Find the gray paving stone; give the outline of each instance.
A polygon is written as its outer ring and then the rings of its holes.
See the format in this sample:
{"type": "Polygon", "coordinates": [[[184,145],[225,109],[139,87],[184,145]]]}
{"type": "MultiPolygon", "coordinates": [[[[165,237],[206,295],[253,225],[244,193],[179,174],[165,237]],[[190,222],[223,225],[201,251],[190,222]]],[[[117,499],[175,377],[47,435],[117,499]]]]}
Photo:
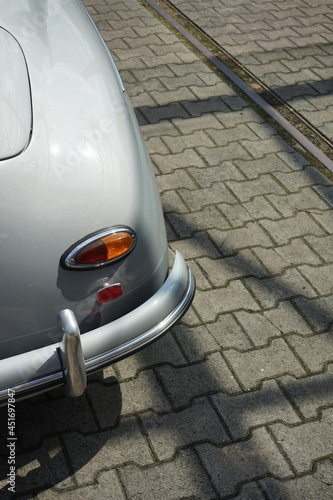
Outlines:
{"type": "Polygon", "coordinates": [[[305,239],[313,249],[315,251],[328,263],[333,262],[333,258],[332,253],[330,250],[331,246],[333,243],[333,235],[324,235],[320,237],[314,236],[307,236],[305,239]]]}
{"type": "Polygon", "coordinates": [[[324,500],[332,498],[333,494],[333,466],[332,461],[324,460],[318,464],[314,473],[305,475],[301,477],[286,481],[279,481],[273,478],[267,478],[259,481],[261,488],[271,500],[279,500],[283,498],[290,498],[294,500],[316,500],[320,499],[324,500]]]}
{"type": "Polygon", "coordinates": [[[196,166],[200,167],[204,167],[204,163],[198,154],[192,149],[186,149],[183,153],[164,155],[156,154],[152,155],[152,159],[156,164],[162,173],[167,174],[172,172],[177,169],[196,166]]]}
{"type": "Polygon", "coordinates": [[[185,325],[179,324],[173,328],[173,332],[185,355],[187,362],[191,363],[203,361],[206,355],[220,350],[221,346],[210,332],[206,325],[202,325],[195,327],[189,328],[185,325]]]}
{"type": "Polygon", "coordinates": [[[159,460],[169,460],[174,456],[177,450],[187,445],[207,441],[217,444],[222,444],[230,440],[217,415],[207,399],[196,399],[191,406],[179,412],[162,415],[153,414],[152,412],[145,413],[141,418],[144,427],[154,452],[159,460]]]}
{"type": "Polygon", "coordinates": [[[242,145],[242,144],[236,141],[223,146],[211,148],[203,147],[198,147],[197,150],[199,154],[204,160],[208,166],[222,165],[223,162],[237,159],[250,159],[250,155],[242,145]]]}
{"type": "Polygon", "coordinates": [[[193,238],[190,238],[176,241],[170,244],[170,247],[174,250],[178,250],[189,259],[193,259],[203,257],[215,258],[220,256],[220,253],[205,232],[197,232],[193,238]]]}
{"type": "Polygon", "coordinates": [[[287,339],[310,370],[312,372],[323,371],[325,364],[331,361],[332,343],[332,331],[305,337],[299,335],[292,335],[287,339]]]}
{"type": "Polygon", "coordinates": [[[220,230],[211,230],[207,232],[220,250],[222,254],[226,256],[235,254],[234,253],[238,250],[260,246],[265,247],[270,247],[273,245],[273,241],[262,228],[262,226],[252,221],[240,228],[230,229],[222,231],[220,230]]]}
{"type": "Polygon", "coordinates": [[[168,213],[166,217],[175,232],[179,238],[188,238],[194,236],[195,232],[215,228],[227,228],[230,226],[215,205],[211,205],[203,209],[203,210],[187,214],[168,213]]]}
{"type": "Polygon", "coordinates": [[[67,490],[60,493],[54,489],[47,490],[42,493],[39,493],[35,498],[38,500],[51,500],[55,499],[68,500],[76,500],[78,497],[83,500],[105,500],[106,497],[109,500],[126,500],[126,497],[122,488],[122,486],[118,477],[116,471],[111,470],[104,472],[102,472],[98,475],[96,484],[88,486],[76,488],[69,491],[67,490]]]}
{"type": "Polygon", "coordinates": [[[217,146],[223,146],[228,144],[232,142],[243,140],[250,140],[254,141],[258,139],[256,135],[251,129],[251,128],[244,124],[237,124],[234,128],[230,128],[225,130],[208,130],[207,132],[213,140],[217,146]]]}
{"type": "Polygon", "coordinates": [[[231,497],[234,500],[265,500],[265,498],[259,487],[256,483],[247,483],[241,487],[239,495],[238,495],[231,497]]]}
{"type": "Polygon", "coordinates": [[[302,238],[296,238],[291,240],[289,244],[278,246],[274,248],[254,248],[253,251],[261,261],[265,267],[272,275],[281,274],[286,269],[292,266],[298,266],[301,271],[303,268],[302,264],[308,264],[310,269],[317,269],[317,267],[311,267],[321,265],[321,260],[315,252],[304,242],[302,238]]]}
{"type": "Polygon", "coordinates": [[[261,387],[257,390],[235,396],[231,396],[221,393],[211,397],[232,436],[233,440],[236,439],[246,438],[250,433],[253,427],[267,424],[268,422],[279,421],[290,424],[300,423],[300,419],[291,405],[283,393],[275,380],[267,380],[262,383],[261,387]]]}
{"type": "Polygon", "coordinates": [[[79,433],[72,433],[64,435],[64,440],[71,466],[74,472],[74,477],[77,485],[81,486],[94,483],[98,473],[105,468],[110,469],[124,465],[129,462],[133,462],[139,465],[146,465],[153,464],[154,460],[147,441],[142,435],[140,428],[135,417],[122,419],[120,425],[115,429],[90,435],[83,435],[79,433]],[[80,453],[76,452],[80,449],[80,453]]]}
{"type": "Polygon", "coordinates": [[[317,221],[320,226],[324,228],[327,232],[332,234],[333,232],[333,225],[332,210],[320,211],[313,211],[312,209],[311,213],[312,217],[317,221]]]}
{"type": "Polygon", "coordinates": [[[239,311],[234,314],[238,322],[242,325],[244,330],[253,343],[253,346],[260,347],[267,345],[271,338],[280,337],[283,332],[276,326],[262,313],[251,313],[247,311],[239,311]]]}
{"type": "Polygon", "coordinates": [[[156,370],[163,384],[165,389],[173,403],[177,408],[188,404],[193,397],[220,390],[232,393],[240,391],[239,386],[220,353],[214,353],[207,356],[203,362],[199,364],[194,364],[180,368],[174,368],[168,365],[157,367],[156,370]]]}
{"type": "MultiPolygon", "coordinates": [[[[239,123],[263,123],[263,119],[251,108],[244,106],[243,105],[242,109],[227,113],[223,113],[219,114],[218,118],[219,120],[225,128],[233,127],[239,123]]],[[[229,104],[231,104],[230,101],[229,99],[229,104]]]]}
{"type": "Polygon", "coordinates": [[[213,286],[220,287],[225,286],[230,280],[248,276],[253,276],[262,277],[267,276],[267,272],[263,267],[260,262],[250,250],[245,249],[239,251],[237,255],[220,259],[214,259],[214,260],[206,258],[199,259],[198,262],[209,278],[213,286]]]}
{"type": "Polygon", "coordinates": [[[265,174],[257,179],[249,180],[250,181],[234,182],[230,181],[226,183],[231,190],[238,198],[241,202],[248,201],[255,196],[259,196],[264,194],[267,195],[273,193],[280,195],[286,194],[284,190],[281,186],[274,178],[274,177],[268,174],[265,174]]]}
{"type": "Polygon", "coordinates": [[[221,130],[221,124],[213,114],[208,112],[202,116],[194,118],[180,119],[174,119],[172,122],[174,126],[178,129],[181,136],[190,134],[194,132],[203,130],[207,131],[212,130],[221,130]]]}
{"type": "Polygon", "coordinates": [[[169,137],[165,136],[163,139],[167,146],[169,151],[176,153],[183,152],[185,149],[195,147],[199,145],[204,145],[209,147],[214,145],[208,134],[203,131],[195,131],[190,134],[177,137],[169,137]]]}
{"type": "MultiPolygon", "coordinates": [[[[158,106],[156,105],[152,107],[148,106],[140,107],[140,111],[144,116],[149,123],[157,123],[162,122],[171,118],[175,118],[179,117],[179,118],[188,116],[188,114],[184,107],[180,103],[176,102],[163,106],[158,106]]],[[[132,66],[136,67],[134,62],[132,66]]],[[[144,67],[144,63],[140,66],[144,67]]]]}
{"type": "Polygon", "coordinates": [[[333,364],[330,364],[325,372],[321,374],[309,377],[298,379],[289,376],[287,377],[282,377],[280,380],[283,386],[288,393],[291,399],[298,408],[307,419],[319,417],[320,409],[326,406],[333,405],[332,386],[333,388],[333,364]]]}
{"type": "Polygon", "coordinates": [[[317,194],[311,187],[305,187],[298,192],[284,197],[280,196],[272,195],[269,196],[269,200],[282,215],[286,217],[290,217],[299,211],[303,211],[317,215],[321,215],[323,211],[327,210],[331,207],[320,197],[317,194]]]}
{"type": "Polygon", "coordinates": [[[241,205],[236,203],[232,204],[222,203],[218,203],[218,207],[233,228],[243,227],[245,223],[253,220],[253,216],[251,214],[247,209],[244,204],[241,205]]]}
{"type": "Polygon", "coordinates": [[[112,385],[90,384],[87,391],[99,423],[102,428],[113,426],[117,420],[120,410],[122,415],[129,415],[133,413],[150,409],[157,411],[168,411],[170,407],[161,387],[152,370],[146,370],[138,374],[137,378],[123,382],[118,387],[117,383],[112,385]]]}
{"type": "Polygon", "coordinates": [[[189,212],[188,206],[184,203],[178,192],[174,191],[168,191],[163,193],[160,197],[164,214],[172,212],[179,214],[184,214],[189,212]]]}
{"type": "Polygon", "coordinates": [[[249,337],[244,331],[236,320],[232,314],[224,314],[219,316],[217,320],[213,323],[208,323],[206,326],[207,330],[209,331],[221,348],[232,348],[244,350],[249,349],[253,346],[249,337]]]}
{"type": "Polygon", "coordinates": [[[283,152],[288,151],[292,151],[292,149],[280,136],[276,136],[266,139],[262,139],[259,141],[240,140],[243,147],[250,153],[253,158],[262,158],[269,154],[283,152]]]}
{"type": "Polygon", "coordinates": [[[279,245],[287,244],[292,238],[313,235],[325,235],[324,230],[311,218],[309,214],[302,212],[298,212],[294,217],[278,220],[279,221],[262,220],[261,223],[266,230],[277,243],[279,245]]]}
{"type": "Polygon", "coordinates": [[[278,172],[275,174],[278,180],[291,192],[296,192],[301,188],[317,184],[325,186],[330,185],[329,180],[319,171],[315,167],[311,166],[306,166],[302,171],[291,173],[280,173],[278,172]]]}
{"type": "Polygon", "coordinates": [[[308,266],[310,265],[299,266],[299,270],[306,278],[310,282],[314,289],[316,289],[320,295],[326,295],[332,293],[333,286],[332,279],[333,268],[333,264],[328,265],[318,266],[308,266]]]}
{"type": "Polygon", "coordinates": [[[295,308],[292,303],[287,301],[279,304],[275,309],[271,309],[263,312],[264,316],[275,326],[280,330],[282,334],[289,333],[297,333],[306,334],[313,333],[313,331],[308,324],[295,308]]]}
{"type": "Polygon", "coordinates": [[[213,186],[215,182],[218,182],[228,180],[241,180],[245,178],[232,162],[223,162],[222,166],[215,167],[201,168],[192,167],[188,169],[189,172],[199,185],[203,188],[213,186]]]}
{"type": "Polygon", "coordinates": [[[24,449],[37,446],[40,441],[50,435],[55,435],[56,433],[74,430],[81,432],[87,432],[96,430],[97,426],[86,396],[74,399],[70,399],[64,396],[60,397],[57,396],[52,399],[39,400],[34,398],[29,401],[23,401],[17,406],[16,417],[16,425],[20,430],[20,444],[24,449]]]}
{"type": "Polygon", "coordinates": [[[280,276],[269,278],[246,278],[245,282],[263,308],[267,309],[276,306],[278,301],[292,298],[298,296],[304,296],[309,298],[316,297],[317,293],[315,290],[303,277],[296,268],[288,269],[280,276]]]}
{"type": "Polygon", "coordinates": [[[168,333],[158,340],[137,353],[116,363],[116,369],[122,380],[131,379],[135,377],[144,369],[146,369],[162,363],[170,363],[175,366],[184,364],[186,361],[177,344],[172,335],[168,333]]]}
{"type": "Polygon", "coordinates": [[[327,457],[332,454],[333,444],[333,435],[332,431],[333,419],[333,408],[331,409],[323,410],[322,415],[320,420],[299,424],[289,427],[279,423],[270,425],[270,429],[277,442],[288,456],[297,473],[301,473],[310,472],[312,467],[313,461],[327,457]]]}
{"type": "Polygon", "coordinates": [[[181,451],[173,461],[169,462],[159,463],[155,467],[147,468],[140,468],[134,465],[128,465],[120,469],[120,476],[129,497],[134,500],[156,500],[156,498],[199,498],[203,500],[214,500],[216,495],[200,463],[192,451],[181,451]]]}
{"type": "Polygon", "coordinates": [[[236,202],[236,199],[228,189],[224,183],[220,182],[215,182],[212,187],[193,190],[189,191],[189,190],[182,189],[178,190],[178,192],[191,211],[202,210],[206,206],[219,203],[223,201],[226,203],[231,203],[236,202]]]}
{"type": "Polygon", "coordinates": [[[233,350],[228,350],[223,353],[225,357],[241,383],[245,389],[254,389],[263,380],[283,375],[288,373],[297,376],[301,376],[306,374],[305,370],[287,345],[283,339],[273,339],[268,347],[258,349],[245,352],[240,352],[233,350]]]}
{"type": "Polygon", "coordinates": [[[314,190],[318,193],[318,195],[322,197],[325,201],[327,203],[332,207],[333,207],[333,186],[325,186],[319,185],[321,186],[314,186],[314,190]]]}
{"type": "Polygon", "coordinates": [[[222,497],[236,493],[236,489],[238,484],[256,477],[271,474],[276,477],[285,478],[290,476],[292,472],[287,462],[276,446],[271,437],[265,428],[259,428],[254,430],[249,440],[232,444],[222,447],[217,447],[210,444],[204,444],[196,447],[200,457],[204,465],[209,473],[216,488],[222,497]]]}
{"type": "Polygon", "coordinates": [[[173,172],[173,173],[162,175],[157,175],[156,180],[158,186],[161,194],[165,191],[170,190],[177,188],[181,188],[194,189],[197,187],[195,183],[186,170],[181,169],[173,172]]]}
{"type": "Polygon", "coordinates": [[[223,313],[245,309],[256,311],[260,309],[259,305],[248,291],[240,280],[230,281],[229,285],[224,288],[219,288],[205,291],[205,292],[198,291],[195,297],[193,305],[203,322],[209,322],[216,321],[217,316],[223,313]]]}
{"type": "Polygon", "coordinates": [[[296,151],[293,151],[289,152],[282,152],[277,155],[280,158],[286,163],[290,166],[291,169],[295,171],[299,171],[303,169],[305,165],[306,166],[309,165],[309,160],[305,158],[306,157],[302,155],[296,151]]]}
{"type": "Polygon", "coordinates": [[[270,204],[264,196],[257,196],[250,201],[242,204],[242,205],[249,215],[251,215],[252,219],[259,220],[264,218],[275,219],[279,219],[280,215],[278,211],[270,204]]]}
{"type": "Polygon", "coordinates": [[[331,313],[333,305],[333,297],[330,295],[326,297],[321,297],[309,300],[305,298],[298,298],[294,299],[296,306],[301,313],[305,318],[312,326],[316,331],[322,331],[328,329],[332,321],[332,315],[331,313]]]}
{"type": "Polygon", "coordinates": [[[195,261],[188,261],[188,265],[192,272],[195,278],[196,282],[196,287],[197,289],[202,291],[207,290],[211,288],[211,284],[208,280],[206,276],[206,275],[195,261]]]}

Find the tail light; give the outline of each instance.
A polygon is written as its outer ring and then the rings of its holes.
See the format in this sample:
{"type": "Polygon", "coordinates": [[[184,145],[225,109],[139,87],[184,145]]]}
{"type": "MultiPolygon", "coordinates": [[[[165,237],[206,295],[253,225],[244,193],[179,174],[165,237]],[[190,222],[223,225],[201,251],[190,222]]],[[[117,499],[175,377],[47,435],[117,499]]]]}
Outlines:
{"type": "Polygon", "coordinates": [[[117,226],[87,236],[69,248],[62,257],[60,262],[66,267],[72,269],[90,269],[103,266],[113,262],[127,255],[135,247],[136,241],[136,236],[133,230],[124,226],[117,226]]]}

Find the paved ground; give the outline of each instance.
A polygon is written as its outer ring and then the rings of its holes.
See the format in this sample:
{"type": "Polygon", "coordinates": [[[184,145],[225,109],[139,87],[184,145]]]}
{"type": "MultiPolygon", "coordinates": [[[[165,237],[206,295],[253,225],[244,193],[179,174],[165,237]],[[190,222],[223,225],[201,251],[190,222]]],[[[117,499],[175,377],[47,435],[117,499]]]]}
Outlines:
{"type": "MultiPolygon", "coordinates": [[[[200,500],[232,498],[239,500],[327,500],[333,498],[333,416],[332,393],[333,369],[332,296],[333,184],[293,148],[164,25],[138,1],[85,0],[114,55],[139,119],[156,172],[166,218],[171,251],[180,249],[195,273],[198,287],[194,304],[179,326],[155,344],[91,379],[86,396],[71,401],[57,391],[17,405],[17,428],[20,435],[17,486],[19,498],[55,499],[200,500]]],[[[3,468],[0,485],[6,492],[6,478],[3,468]]]]}
{"type": "Polygon", "coordinates": [[[290,1],[282,0],[273,1],[269,0],[172,0],[170,1],[218,42],[226,50],[277,94],[285,100],[328,138],[333,142],[333,124],[332,120],[333,106],[333,0],[294,0],[290,1]]]}

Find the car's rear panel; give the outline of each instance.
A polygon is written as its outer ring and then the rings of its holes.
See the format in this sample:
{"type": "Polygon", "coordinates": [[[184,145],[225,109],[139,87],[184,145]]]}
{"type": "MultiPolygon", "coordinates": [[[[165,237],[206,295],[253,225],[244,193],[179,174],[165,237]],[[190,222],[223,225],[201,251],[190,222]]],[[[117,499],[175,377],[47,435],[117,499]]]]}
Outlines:
{"type": "Polygon", "coordinates": [[[149,160],[132,110],[115,66],[80,2],[75,0],[51,2],[21,0],[1,1],[1,26],[15,37],[23,52],[30,80],[32,108],[32,139],[17,156],[0,161],[0,357],[6,357],[54,343],[58,340],[57,313],[66,308],[73,310],[83,333],[117,318],[148,299],[162,285],[167,273],[167,252],[163,217],[149,160]],[[137,245],[125,258],[99,269],[75,271],[63,268],[60,264],[61,255],[77,241],[97,230],[122,224],[133,229],[137,238],[137,245]],[[94,314],[97,291],[106,284],[118,283],[123,285],[123,295],[115,301],[102,306],[98,314],[94,314]]]}

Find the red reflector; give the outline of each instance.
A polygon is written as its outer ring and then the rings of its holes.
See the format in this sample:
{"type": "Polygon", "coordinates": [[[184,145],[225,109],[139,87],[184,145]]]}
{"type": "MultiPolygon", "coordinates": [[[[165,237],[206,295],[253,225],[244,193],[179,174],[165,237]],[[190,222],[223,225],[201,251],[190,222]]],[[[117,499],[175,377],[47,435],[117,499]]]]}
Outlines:
{"type": "Polygon", "coordinates": [[[123,291],[122,286],[121,284],[114,284],[109,286],[108,286],[98,291],[97,296],[97,301],[101,304],[109,302],[121,296],[123,291]]]}

